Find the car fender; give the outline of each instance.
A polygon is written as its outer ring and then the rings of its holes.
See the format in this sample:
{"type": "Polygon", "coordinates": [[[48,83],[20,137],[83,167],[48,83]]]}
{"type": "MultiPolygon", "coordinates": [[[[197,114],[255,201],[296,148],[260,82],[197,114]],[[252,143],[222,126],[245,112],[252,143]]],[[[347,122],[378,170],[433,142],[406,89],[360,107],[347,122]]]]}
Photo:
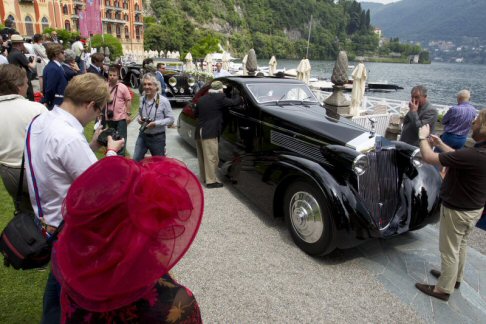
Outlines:
{"type": "Polygon", "coordinates": [[[369,231],[367,230],[370,226],[371,220],[369,215],[361,204],[355,197],[355,193],[351,191],[347,183],[339,183],[333,175],[320,164],[304,158],[290,155],[281,155],[278,160],[266,170],[263,181],[267,182],[270,181],[276,184],[273,203],[274,216],[279,217],[283,216],[283,199],[284,193],[289,183],[299,178],[309,181],[322,191],[324,197],[328,200],[332,213],[331,221],[335,230],[335,241],[341,244],[346,242],[346,246],[342,245],[336,246],[342,248],[358,245],[362,240],[370,237],[369,231]]]}

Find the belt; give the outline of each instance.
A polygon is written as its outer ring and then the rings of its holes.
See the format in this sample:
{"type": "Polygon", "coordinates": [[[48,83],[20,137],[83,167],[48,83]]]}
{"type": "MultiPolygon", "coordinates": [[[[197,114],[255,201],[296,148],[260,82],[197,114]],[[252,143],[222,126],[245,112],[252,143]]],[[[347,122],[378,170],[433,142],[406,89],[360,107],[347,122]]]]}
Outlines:
{"type": "Polygon", "coordinates": [[[147,133],[143,133],[144,136],[149,137],[153,137],[163,134],[165,134],[165,132],[158,132],[160,133],[151,134],[147,133]]]}

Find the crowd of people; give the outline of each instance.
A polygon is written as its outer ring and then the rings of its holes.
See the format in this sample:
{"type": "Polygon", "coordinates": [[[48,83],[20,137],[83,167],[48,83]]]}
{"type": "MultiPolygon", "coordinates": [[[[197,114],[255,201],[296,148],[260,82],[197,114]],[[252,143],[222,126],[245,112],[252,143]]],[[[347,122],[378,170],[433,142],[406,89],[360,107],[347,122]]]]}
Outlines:
{"type": "MultiPolygon", "coordinates": [[[[49,236],[63,223],[63,230],[54,246],[52,271],[49,275],[43,300],[43,323],[80,322],[89,318],[94,322],[108,318],[115,322],[136,319],[149,322],[202,322],[199,308],[192,293],[173,279],[168,273],[190,246],[200,225],[204,202],[201,182],[209,189],[223,187],[217,176],[219,138],[221,134],[225,109],[241,103],[241,97],[228,98],[224,92],[224,84],[217,80],[212,82],[208,94],[202,97],[194,108],[198,121],[196,132],[200,180],[181,163],[166,157],[166,128],[174,124],[174,115],[169,100],[164,96],[163,65],[157,66],[157,70],[142,77],[143,88],[137,120],[141,128],[136,141],[133,159],[124,158],[128,124],[131,120],[132,97],[129,88],[119,81],[119,70],[114,67],[105,69],[103,53],[93,54],[88,65],[83,58],[84,46],[79,38],[66,50],[53,32],[50,37],[35,34],[33,42],[34,59],[28,60],[23,38],[14,32],[4,39],[0,62],[0,111],[5,117],[0,120],[0,175],[9,194],[14,200],[19,183],[21,162],[24,158],[27,166],[24,188],[28,188],[20,209],[33,211],[38,219],[40,228],[49,236]],[[119,136],[107,136],[106,157],[98,161],[95,154],[100,148],[99,137],[105,127],[113,128],[119,136]],[[32,81],[36,71],[43,94],[41,103],[34,102],[32,81]],[[89,144],[83,131],[87,124],[98,119],[103,126],[97,128],[89,144]],[[144,159],[149,150],[153,158],[144,159]]],[[[431,269],[431,274],[440,279],[436,285],[416,284],[417,289],[429,295],[446,301],[463,280],[468,236],[483,212],[486,194],[486,110],[479,111],[469,103],[471,93],[464,89],[457,94],[457,105],[452,107],[442,119],[445,128],[441,138],[433,135],[439,113],[428,100],[425,86],[417,86],[412,89],[408,112],[404,118],[400,141],[419,147],[424,161],[446,169],[440,193],[441,198],[439,248],[441,256],[441,270],[431,269]],[[469,131],[476,144],[472,147],[464,148],[469,131]]],[[[216,71],[220,75],[226,75],[219,64],[216,71]]]]}

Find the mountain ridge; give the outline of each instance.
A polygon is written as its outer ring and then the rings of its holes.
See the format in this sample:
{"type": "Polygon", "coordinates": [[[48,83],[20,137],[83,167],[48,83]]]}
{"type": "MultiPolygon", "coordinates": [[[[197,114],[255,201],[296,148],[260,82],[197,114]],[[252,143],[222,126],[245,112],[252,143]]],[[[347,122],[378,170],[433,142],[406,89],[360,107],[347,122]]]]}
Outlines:
{"type": "Polygon", "coordinates": [[[448,40],[457,41],[463,38],[477,38],[482,40],[486,40],[486,24],[482,15],[486,12],[486,1],[482,0],[464,0],[460,1],[454,0],[403,0],[398,2],[392,3],[386,5],[367,2],[361,2],[361,5],[364,10],[370,9],[371,15],[371,24],[376,27],[380,28],[386,37],[398,37],[402,40],[426,42],[432,40],[448,40]]]}

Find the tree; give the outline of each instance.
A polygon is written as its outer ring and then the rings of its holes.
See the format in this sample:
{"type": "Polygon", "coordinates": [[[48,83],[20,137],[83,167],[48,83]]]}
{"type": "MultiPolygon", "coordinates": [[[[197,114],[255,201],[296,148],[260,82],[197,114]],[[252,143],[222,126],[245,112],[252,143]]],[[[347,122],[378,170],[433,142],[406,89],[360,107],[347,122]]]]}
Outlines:
{"type": "Polygon", "coordinates": [[[199,40],[195,45],[191,47],[190,51],[195,58],[204,58],[207,54],[212,53],[218,52],[219,54],[221,51],[219,45],[220,44],[220,40],[212,35],[210,34],[209,34],[199,40]]]}
{"type": "Polygon", "coordinates": [[[108,47],[110,51],[110,59],[113,60],[122,56],[123,55],[123,51],[121,43],[119,39],[112,35],[108,34],[100,35],[102,34],[95,34],[91,39],[91,47],[93,48],[108,47]]]}

